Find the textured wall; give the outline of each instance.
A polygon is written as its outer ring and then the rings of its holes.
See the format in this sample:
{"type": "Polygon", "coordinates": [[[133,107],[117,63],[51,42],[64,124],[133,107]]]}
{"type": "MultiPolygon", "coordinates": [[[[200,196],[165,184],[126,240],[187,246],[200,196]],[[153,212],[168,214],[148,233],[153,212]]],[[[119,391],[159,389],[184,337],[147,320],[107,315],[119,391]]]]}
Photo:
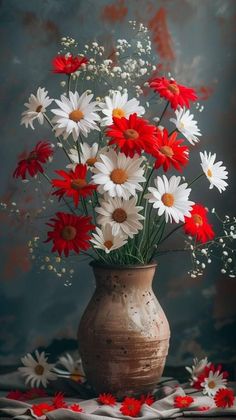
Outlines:
{"type": "MultiPolygon", "coordinates": [[[[142,21],[150,27],[159,63],[163,65],[165,71],[170,70],[176,79],[197,88],[206,110],[197,117],[203,134],[201,142],[208,151],[216,151],[230,170],[230,187],[222,197],[215,189],[211,194],[210,203],[207,182],[202,182],[197,188],[194,199],[202,201],[212,207],[216,206],[224,213],[234,214],[234,190],[233,169],[235,165],[235,107],[236,103],[235,72],[236,68],[235,45],[236,2],[232,0],[115,0],[89,0],[0,0],[1,70],[1,95],[0,108],[1,142],[0,189],[1,199],[10,203],[14,201],[20,206],[37,210],[37,202],[45,191],[34,191],[26,186],[23,195],[19,189],[23,186],[12,180],[12,170],[20,153],[41,138],[52,140],[51,135],[45,127],[34,131],[19,126],[19,119],[26,99],[36,86],[47,86],[52,97],[58,92],[55,77],[50,71],[51,58],[56,54],[60,37],[66,35],[75,37],[81,44],[92,38],[112,41],[116,37],[126,37],[127,20],[136,19],[142,21]]],[[[34,232],[34,225],[27,213],[22,217],[7,217],[5,213],[0,213],[1,225],[0,235],[1,243],[0,318],[1,323],[0,342],[0,362],[7,364],[15,362],[21,355],[39,346],[48,346],[53,353],[76,347],[74,339],[79,319],[95,286],[91,271],[83,261],[78,267],[76,259],[72,260],[77,273],[71,287],[65,287],[63,279],[54,278],[49,271],[42,272],[28,260],[26,241],[34,232]]],[[[193,279],[186,274],[190,266],[190,259],[178,255],[160,257],[158,273],[154,287],[158,297],[169,319],[172,331],[172,339],[168,364],[185,364],[194,356],[207,354],[213,361],[235,361],[235,301],[236,281],[220,274],[217,265],[209,267],[204,277],[193,279]]],[[[43,216],[38,221],[39,228],[43,227],[47,217],[43,216]]],[[[197,160],[198,152],[197,147],[191,161],[197,160]]]]}

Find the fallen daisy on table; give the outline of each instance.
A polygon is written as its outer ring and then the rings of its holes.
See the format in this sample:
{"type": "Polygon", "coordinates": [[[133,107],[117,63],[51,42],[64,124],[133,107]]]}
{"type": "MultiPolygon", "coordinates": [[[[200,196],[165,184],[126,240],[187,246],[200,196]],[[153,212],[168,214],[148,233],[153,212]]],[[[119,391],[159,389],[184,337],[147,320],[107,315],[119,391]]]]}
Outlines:
{"type": "Polygon", "coordinates": [[[53,371],[57,373],[58,376],[62,376],[63,377],[68,378],[77,382],[84,382],[85,378],[85,374],[83,368],[81,359],[78,359],[74,360],[72,356],[67,353],[63,356],[59,357],[59,358],[53,370],[53,371]],[[64,369],[60,368],[63,367],[64,369]]]}
{"type": "Polygon", "coordinates": [[[57,379],[57,375],[52,371],[55,365],[47,362],[47,358],[45,352],[39,353],[37,349],[35,352],[35,358],[29,353],[21,359],[22,363],[25,367],[19,367],[18,369],[21,374],[25,377],[25,382],[30,385],[38,387],[42,384],[46,388],[48,381],[55,380],[57,379]]]}
{"type": "Polygon", "coordinates": [[[205,378],[201,384],[203,391],[202,389],[203,394],[206,394],[210,396],[214,396],[218,390],[226,387],[227,380],[223,377],[223,373],[219,373],[218,371],[214,372],[210,371],[209,376],[205,378]]]}

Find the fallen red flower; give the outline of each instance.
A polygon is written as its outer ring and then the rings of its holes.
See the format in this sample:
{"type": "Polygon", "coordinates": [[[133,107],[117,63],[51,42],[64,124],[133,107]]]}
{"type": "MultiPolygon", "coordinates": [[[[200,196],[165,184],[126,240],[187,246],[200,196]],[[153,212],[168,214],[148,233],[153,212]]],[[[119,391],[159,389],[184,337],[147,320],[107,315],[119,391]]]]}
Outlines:
{"type": "Polygon", "coordinates": [[[197,240],[203,243],[204,243],[214,238],[215,234],[211,226],[208,221],[207,216],[208,210],[207,212],[206,208],[199,204],[195,204],[192,208],[190,217],[185,217],[185,219],[184,230],[187,235],[191,235],[192,237],[196,237],[197,240]]]}
{"type": "Polygon", "coordinates": [[[53,153],[53,150],[50,143],[41,141],[36,144],[34,149],[23,159],[19,160],[17,167],[13,173],[13,177],[17,178],[21,177],[22,179],[26,178],[27,171],[31,177],[35,176],[38,172],[43,173],[44,171],[42,163],[46,163],[53,153]]]}
{"type": "Polygon", "coordinates": [[[53,405],[46,403],[42,403],[38,404],[34,404],[32,407],[32,409],[33,413],[39,417],[44,415],[48,412],[55,410],[55,407],[53,405]]]}
{"type": "Polygon", "coordinates": [[[141,401],[131,397],[126,397],[123,401],[120,408],[120,412],[124,415],[135,417],[140,413],[141,405],[142,407],[141,401]]]}
{"type": "Polygon", "coordinates": [[[190,406],[194,401],[194,398],[186,395],[187,396],[176,396],[174,400],[174,404],[175,408],[186,408],[190,406]]]}
{"type": "Polygon", "coordinates": [[[214,400],[217,407],[225,408],[228,407],[232,407],[234,403],[235,398],[233,390],[229,389],[219,389],[214,397],[214,400]]]}
{"type": "Polygon", "coordinates": [[[86,64],[89,60],[85,57],[80,57],[71,55],[67,56],[63,55],[59,55],[54,58],[52,62],[53,70],[54,73],[60,73],[69,74],[73,73],[78,70],[83,65],[81,64],[86,64]]]}
{"type": "Polygon", "coordinates": [[[146,404],[150,406],[155,402],[155,399],[153,395],[152,394],[149,394],[145,395],[141,395],[140,400],[141,404],[146,404]]]}
{"type": "Polygon", "coordinates": [[[61,392],[57,392],[53,398],[52,401],[55,408],[56,409],[62,408],[66,408],[68,407],[64,399],[64,394],[61,392]]]}
{"type": "Polygon", "coordinates": [[[79,404],[74,404],[68,407],[70,410],[71,410],[75,412],[83,412],[83,410],[80,406],[79,404]]]}
{"type": "Polygon", "coordinates": [[[212,407],[208,406],[199,406],[197,410],[200,411],[207,411],[212,407]]]}
{"type": "Polygon", "coordinates": [[[6,398],[16,400],[23,401],[27,398],[25,398],[25,394],[23,392],[16,390],[11,390],[6,396],[6,398]]]}
{"type": "Polygon", "coordinates": [[[108,393],[102,393],[104,394],[99,394],[98,401],[98,403],[105,405],[114,406],[116,403],[116,399],[112,394],[108,393]]]}
{"type": "Polygon", "coordinates": [[[190,101],[197,101],[197,96],[195,90],[193,89],[177,83],[176,81],[172,79],[168,80],[168,79],[164,77],[160,77],[152,80],[149,82],[149,86],[156,92],[158,92],[160,96],[166,99],[170,102],[172,109],[176,110],[178,106],[182,107],[186,106],[188,109],[190,106],[190,101]]]}
{"type": "Polygon", "coordinates": [[[32,388],[24,393],[25,398],[26,400],[30,400],[38,398],[44,398],[48,396],[48,395],[44,389],[38,388],[32,388]]]}

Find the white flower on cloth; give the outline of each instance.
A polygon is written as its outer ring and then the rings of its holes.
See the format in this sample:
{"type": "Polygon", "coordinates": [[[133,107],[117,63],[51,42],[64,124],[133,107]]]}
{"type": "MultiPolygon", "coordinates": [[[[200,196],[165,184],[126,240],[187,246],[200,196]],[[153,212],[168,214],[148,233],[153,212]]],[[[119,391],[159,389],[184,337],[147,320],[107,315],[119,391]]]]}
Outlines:
{"type": "MultiPolygon", "coordinates": [[[[92,167],[97,160],[98,147],[98,143],[93,143],[91,147],[89,144],[84,142],[80,144],[81,151],[80,156],[81,159],[81,163],[86,164],[90,167],[92,167]]],[[[73,163],[68,164],[67,167],[73,170],[75,169],[76,165],[80,163],[79,158],[78,150],[76,149],[70,149],[69,154],[70,159],[73,163]]]]}
{"type": "Polygon", "coordinates": [[[191,377],[190,384],[193,385],[196,380],[197,380],[198,376],[202,373],[205,368],[206,367],[210,365],[210,361],[209,363],[207,357],[204,358],[198,361],[198,358],[194,358],[192,367],[186,367],[186,370],[190,373],[191,377]]]}
{"type": "Polygon", "coordinates": [[[96,227],[96,233],[92,233],[93,239],[90,240],[94,245],[95,248],[101,249],[105,251],[107,253],[109,253],[114,250],[120,248],[125,244],[127,243],[127,236],[125,236],[120,233],[118,235],[114,235],[112,232],[112,227],[110,223],[107,223],[107,224],[100,229],[101,228],[96,227]]]}
{"type": "Polygon", "coordinates": [[[57,375],[51,371],[55,365],[47,363],[47,357],[45,356],[45,352],[39,353],[36,349],[35,354],[35,358],[29,353],[21,359],[22,363],[25,367],[19,367],[18,369],[21,374],[26,377],[25,380],[26,384],[28,384],[33,387],[39,387],[41,383],[45,388],[47,386],[47,382],[51,380],[57,380],[57,375]]]}
{"type": "Polygon", "coordinates": [[[194,120],[194,115],[190,114],[190,110],[186,110],[185,108],[180,108],[175,111],[176,119],[171,117],[170,121],[174,123],[179,132],[181,132],[192,145],[195,143],[199,142],[199,141],[198,137],[202,135],[197,125],[197,121],[194,120]]]}
{"type": "Polygon", "coordinates": [[[128,94],[126,93],[122,94],[118,91],[114,91],[111,96],[107,96],[103,99],[105,99],[105,103],[101,103],[99,104],[105,117],[102,118],[102,125],[111,125],[113,122],[113,117],[120,118],[124,117],[127,118],[132,114],[135,113],[139,116],[144,115],[145,111],[144,107],[139,105],[139,101],[135,98],[128,100],[128,94]]]}
{"type": "Polygon", "coordinates": [[[143,226],[139,221],[145,219],[139,212],[144,208],[140,206],[136,206],[137,202],[137,198],[133,197],[129,200],[125,200],[118,198],[109,198],[106,200],[102,200],[100,204],[102,206],[94,208],[98,214],[99,213],[98,219],[98,223],[103,226],[108,223],[112,226],[112,234],[117,235],[121,234],[126,235],[132,238],[140,230],[142,230],[143,226]]]}
{"type": "Polygon", "coordinates": [[[65,140],[71,133],[75,142],[78,138],[80,134],[83,134],[86,138],[91,130],[99,130],[99,127],[97,125],[97,121],[100,121],[100,116],[95,112],[99,110],[98,109],[96,101],[92,102],[93,94],[88,94],[85,91],[80,97],[77,91],[74,93],[70,91],[69,94],[69,98],[61,94],[61,100],[55,100],[56,104],[60,107],[57,109],[53,109],[51,110],[55,115],[52,120],[55,125],[56,136],[62,135],[65,140]]]}
{"type": "Polygon", "coordinates": [[[202,393],[203,391],[203,394],[211,396],[214,396],[219,389],[226,388],[226,386],[227,380],[223,378],[223,373],[219,373],[219,371],[214,372],[210,371],[208,377],[204,379],[204,380],[201,384],[201,385],[203,388],[202,393]]]}
{"type": "Polygon", "coordinates": [[[37,119],[40,124],[42,125],[44,121],[44,116],[43,114],[45,113],[46,109],[53,101],[53,99],[51,99],[47,96],[48,92],[43,88],[39,87],[37,91],[36,95],[32,94],[30,96],[27,103],[24,104],[26,108],[29,108],[27,110],[22,113],[21,125],[23,124],[28,128],[29,124],[32,129],[34,129],[33,122],[33,121],[37,119]]]}
{"type": "Polygon", "coordinates": [[[137,190],[142,191],[142,187],[139,183],[145,181],[144,170],[141,166],[144,158],[132,157],[134,158],[127,157],[121,152],[116,153],[112,148],[105,154],[99,154],[99,161],[94,164],[94,174],[92,178],[94,183],[98,185],[98,192],[102,194],[107,192],[110,197],[122,197],[127,200],[131,195],[135,195],[137,190]]]}
{"type": "Polygon", "coordinates": [[[78,359],[74,360],[70,354],[66,353],[63,357],[62,355],[58,360],[57,365],[61,366],[65,368],[65,370],[57,367],[54,367],[54,371],[60,376],[69,378],[77,382],[83,382],[85,379],[85,374],[83,368],[81,359],[78,359]]]}
{"type": "Polygon", "coordinates": [[[209,155],[205,150],[204,153],[200,152],[201,164],[203,171],[208,179],[210,183],[210,187],[209,188],[211,189],[215,186],[219,191],[220,193],[225,190],[228,184],[228,183],[225,182],[225,179],[228,179],[228,173],[225,166],[222,166],[223,162],[221,161],[215,163],[216,155],[209,152],[209,155]]]}
{"type": "Polygon", "coordinates": [[[149,192],[145,197],[149,202],[153,204],[153,207],[158,209],[158,215],[161,216],[165,213],[165,218],[166,222],[174,220],[174,222],[179,223],[180,221],[184,222],[184,216],[190,217],[191,216],[190,212],[192,207],[191,206],[195,203],[188,200],[191,190],[186,183],[179,185],[182,177],[172,176],[169,181],[164,174],[163,177],[158,176],[154,179],[154,183],[157,188],[152,187],[148,187],[149,192]]]}

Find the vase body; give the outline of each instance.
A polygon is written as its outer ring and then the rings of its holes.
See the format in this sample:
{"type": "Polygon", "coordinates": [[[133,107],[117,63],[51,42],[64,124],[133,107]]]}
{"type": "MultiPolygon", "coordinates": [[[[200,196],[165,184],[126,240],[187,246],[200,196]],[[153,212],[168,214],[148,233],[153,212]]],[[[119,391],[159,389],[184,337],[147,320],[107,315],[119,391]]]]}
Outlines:
{"type": "Polygon", "coordinates": [[[141,266],[105,266],[92,264],[96,281],[96,289],[81,319],[78,332],[79,348],[86,377],[89,383],[97,393],[110,392],[121,398],[125,395],[136,395],[153,391],[161,376],[163,371],[168,350],[170,333],[168,321],[152,290],[152,282],[156,268],[156,264],[141,266]]]}

